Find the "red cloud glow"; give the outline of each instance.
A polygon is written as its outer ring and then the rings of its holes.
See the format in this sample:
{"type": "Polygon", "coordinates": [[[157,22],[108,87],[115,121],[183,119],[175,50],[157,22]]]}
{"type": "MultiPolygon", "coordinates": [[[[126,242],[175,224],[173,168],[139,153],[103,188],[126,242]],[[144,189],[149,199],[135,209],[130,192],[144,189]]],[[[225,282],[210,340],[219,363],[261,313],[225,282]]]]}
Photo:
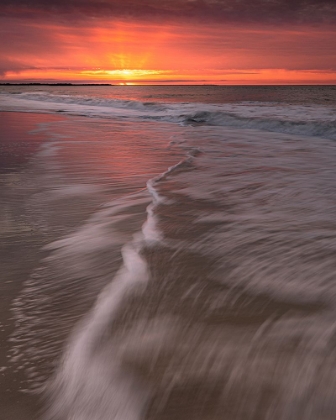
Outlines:
{"type": "Polygon", "coordinates": [[[122,20],[93,20],[90,24],[71,26],[67,24],[26,21],[21,19],[7,18],[0,22],[3,42],[1,49],[0,70],[5,81],[28,81],[37,80],[101,82],[119,83],[123,82],[136,83],[160,82],[231,83],[336,83],[336,31],[332,28],[315,28],[310,26],[273,28],[269,26],[260,27],[252,25],[246,27],[229,24],[200,25],[190,22],[184,25],[168,23],[162,24],[145,24],[122,20]]]}

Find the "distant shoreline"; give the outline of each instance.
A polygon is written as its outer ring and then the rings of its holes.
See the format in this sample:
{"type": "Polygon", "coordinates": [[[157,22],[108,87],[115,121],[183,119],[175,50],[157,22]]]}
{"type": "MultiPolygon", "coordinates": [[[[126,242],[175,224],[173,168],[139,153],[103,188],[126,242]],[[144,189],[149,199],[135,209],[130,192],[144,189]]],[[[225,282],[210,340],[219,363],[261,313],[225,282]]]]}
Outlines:
{"type": "Polygon", "coordinates": [[[117,86],[109,83],[77,83],[43,83],[34,82],[30,83],[0,83],[0,86],[117,86]]]}

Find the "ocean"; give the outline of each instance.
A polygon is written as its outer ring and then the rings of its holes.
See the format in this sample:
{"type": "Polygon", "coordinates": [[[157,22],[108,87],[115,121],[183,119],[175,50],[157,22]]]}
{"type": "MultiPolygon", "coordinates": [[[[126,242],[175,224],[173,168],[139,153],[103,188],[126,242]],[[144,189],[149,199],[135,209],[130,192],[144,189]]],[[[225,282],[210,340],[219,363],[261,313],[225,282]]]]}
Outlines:
{"type": "Polygon", "coordinates": [[[220,420],[331,420],[336,418],[336,86],[0,86],[0,232],[2,238],[0,252],[0,345],[0,408],[5,420],[220,420]]]}

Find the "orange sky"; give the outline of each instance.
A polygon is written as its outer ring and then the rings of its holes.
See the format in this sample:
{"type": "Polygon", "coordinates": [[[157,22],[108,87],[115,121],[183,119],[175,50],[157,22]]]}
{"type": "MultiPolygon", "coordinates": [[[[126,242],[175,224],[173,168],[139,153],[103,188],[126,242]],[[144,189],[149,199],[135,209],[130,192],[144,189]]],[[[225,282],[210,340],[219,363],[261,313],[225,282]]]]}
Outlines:
{"type": "Polygon", "coordinates": [[[1,46],[0,70],[2,74],[2,81],[53,81],[127,83],[198,83],[235,84],[270,84],[313,83],[336,84],[336,30],[333,26],[293,25],[283,25],[279,27],[258,24],[240,25],[229,23],[221,24],[217,22],[212,25],[192,22],[162,23],[151,22],[141,23],[123,19],[105,19],[101,17],[82,24],[71,25],[67,22],[49,22],[9,18],[0,20],[2,36],[7,42],[1,46]]]}

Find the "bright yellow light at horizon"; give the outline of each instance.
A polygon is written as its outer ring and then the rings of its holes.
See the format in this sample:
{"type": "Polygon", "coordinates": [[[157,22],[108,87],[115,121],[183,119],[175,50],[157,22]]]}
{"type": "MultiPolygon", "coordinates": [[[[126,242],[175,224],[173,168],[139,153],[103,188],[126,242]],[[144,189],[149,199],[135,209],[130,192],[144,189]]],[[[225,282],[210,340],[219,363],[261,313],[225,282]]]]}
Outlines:
{"type": "Polygon", "coordinates": [[[115,79],[123,79],[130,80],[140,78],[146,78],[147,76],[160,75],[168,71],[157,70],[137,69],[124,69],[106,70],[98,69],[96,70],[85,70],[81,72],[82,75],[93,76],[98,76],[103,77],[110,76],[115,79]]]}

